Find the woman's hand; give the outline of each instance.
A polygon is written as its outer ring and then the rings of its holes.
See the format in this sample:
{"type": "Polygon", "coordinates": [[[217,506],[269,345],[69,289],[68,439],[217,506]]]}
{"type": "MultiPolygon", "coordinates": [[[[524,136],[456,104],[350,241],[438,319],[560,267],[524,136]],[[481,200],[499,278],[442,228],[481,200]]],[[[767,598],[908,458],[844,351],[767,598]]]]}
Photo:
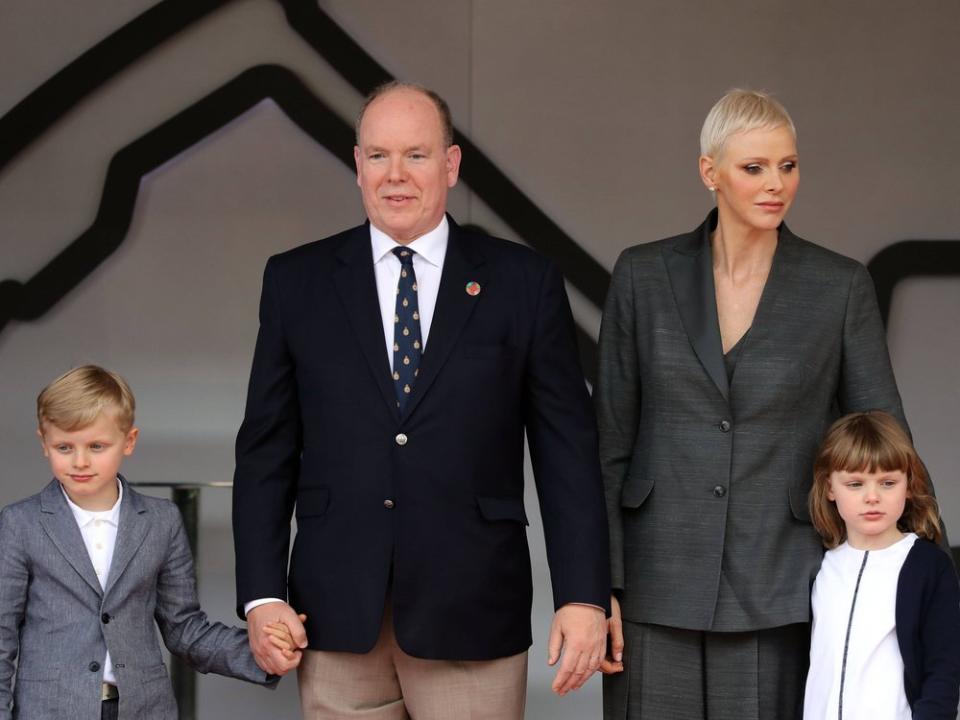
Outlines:
{"type": "Polygon", "coordinates": [[[615,674],[624,671],[623,658],[624,643],[621,614],[619,603],[615,596],[611,596],[611,615],[607,622],[608,628],[608,654],[600,663],[599,670],[605,674],[615,674]]]}

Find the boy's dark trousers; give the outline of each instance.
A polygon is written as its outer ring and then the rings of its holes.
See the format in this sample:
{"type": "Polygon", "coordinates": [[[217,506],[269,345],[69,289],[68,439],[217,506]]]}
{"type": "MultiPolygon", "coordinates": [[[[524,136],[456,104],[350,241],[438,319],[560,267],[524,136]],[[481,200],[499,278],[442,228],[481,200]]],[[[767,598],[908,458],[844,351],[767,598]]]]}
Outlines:
{"type": "Polygon", "coordinates": [[[101,720],[119,720],[119,698],[114,698],[114,699],[102,701],[101,720]]]}

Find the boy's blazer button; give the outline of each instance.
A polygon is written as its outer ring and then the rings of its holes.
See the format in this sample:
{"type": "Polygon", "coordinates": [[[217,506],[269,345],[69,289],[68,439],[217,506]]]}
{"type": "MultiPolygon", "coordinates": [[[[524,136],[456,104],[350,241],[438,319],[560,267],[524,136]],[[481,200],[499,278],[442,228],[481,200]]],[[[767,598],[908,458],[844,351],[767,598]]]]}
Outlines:
{"type": "Polygon", "coordinates": [[[728,420],[724,419],[720,421],[718,426],[721,431],[725,433],[731,429],[731,424],[728,420]]]}
{"type": "Polygon", "coordinates": [[[726,493],[726,489],[723,485],[718,485],[713,488],[713,493],[715,497],[720,498],[724,497],[726,493]]]}
{"type": "Polygon", "coordinates": [[[99,662],[93,661],[88,665],[88,669],[92,672],[97,672],[99,671],[101,666],[99,662]]]}
{"type": "Polygon", "coordinates": [[[408,440],[407,436],[403,433],[398,433],[395,437],[395,441],[397,445],[402,446],[406,445],[408,440]]]}
{"type": "Polygon", "coordinates": [[[396,506],[395,505],[394,501],[390,499],[385,499],[383,503],[383,506],[387,509],[392,509],[396,506]]]}
{"type": "Polygon", "coordinates": [[[101,617],[101,619],[104,624],[108,624],[111,620],[111,616],[107,613],[103,613],[101,617]]]}

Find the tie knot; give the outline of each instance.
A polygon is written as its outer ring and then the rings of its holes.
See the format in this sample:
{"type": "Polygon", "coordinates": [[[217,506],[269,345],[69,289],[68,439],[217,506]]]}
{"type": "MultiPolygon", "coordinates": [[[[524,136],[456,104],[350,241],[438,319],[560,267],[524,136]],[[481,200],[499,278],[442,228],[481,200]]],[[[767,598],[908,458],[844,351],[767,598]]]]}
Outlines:
{"type": "Polygon", "coordinates": [[[403,266],[412,266],[413,258],[415,251],[405,247],[395,247],[392,251],[398,258],[403,266]]]}

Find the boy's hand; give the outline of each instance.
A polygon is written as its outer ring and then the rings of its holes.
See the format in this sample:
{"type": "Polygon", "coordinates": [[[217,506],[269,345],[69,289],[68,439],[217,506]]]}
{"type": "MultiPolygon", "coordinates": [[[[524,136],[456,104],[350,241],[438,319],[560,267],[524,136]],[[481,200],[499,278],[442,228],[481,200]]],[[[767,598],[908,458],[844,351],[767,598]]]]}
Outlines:
{"type": "MultiPolygon", "coordinates": [[[[264,627],[264,631],[267,635],[270,642],[276,647],[280,649],[288,660],[298,657],[301,651],[295,648],[291,632],[285,624],[277,622],[273,622],[264,627]]],[[[306,615],[302,614],[298,614],[298,618],[302,623],[306,621],[306,615]]]]}
{"type": "Polygon", "coordinates": [[[259,667],[266,672],[275,675],[283,675],[298,666],[302,655],[301,650],[307,646],[307,639],[302,620],[286,602],[271,602],[253,608],[247,615],[248,637],[252,653],[259,667]],[[282,650],[271,642],[272,635],[264,629],[273,622],[283,624],[289,631],[294,649],[292,653],[294,657],[287,657],[282,650]]]}

